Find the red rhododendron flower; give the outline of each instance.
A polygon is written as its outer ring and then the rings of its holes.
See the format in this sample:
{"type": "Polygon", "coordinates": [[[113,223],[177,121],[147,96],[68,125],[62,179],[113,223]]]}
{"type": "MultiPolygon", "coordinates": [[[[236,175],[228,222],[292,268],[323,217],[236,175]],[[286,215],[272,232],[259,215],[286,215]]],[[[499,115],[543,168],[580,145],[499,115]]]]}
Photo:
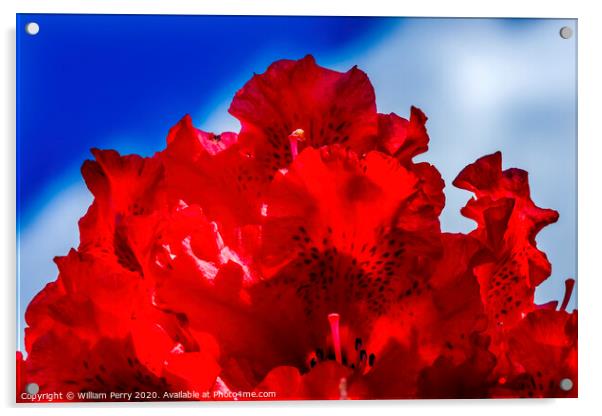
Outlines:
{"type": "Polygon", "coordinates": [[[501,170],[501,153],[497,153],[482,158],[462,171],[453,183],[457,186],[475,192],[476,198],[469,201],[462,211],[465,216],[474,219],[478,224],[478,228],[471,234],[479,239],[491,254],[491,259],[483,263],[477,271],[484,303],[494,321],[506,326],[513,325],[526,313],[534,309],[533,299],[535,287],[545,280],[550,274],[551,267],[544,253],[536,248],[535,237],[541,228],[558,220],[558,213],[552,210],[539,208],[531,201],[526,172],[518,169],[501,170]]]}
{"type": "Polygon", "coordinates": [[[171,400],[184,390],[204,393],[193,399],[323,399],[539,397],[577,396],[577,313],[564,311],[573,286],[570,279],[563,304],[534,305],[534,289],[550,275],[551,265],[534,240],[540,229],[558,219],[556,211],[538,208],[531,199],[526,172],[516,169],[503,170],[500,152],[484,157],[464,169],[453,183],[476,194],[461,211],[478,224],[470,234],[441,232],[438,218],[445,204],[443,180],[435,167],[412,159],[429,148],[424,112],[412,106],[409,119],[377,113],[373,88],[366,74],[354,67],[345,74],[322,68],[309,56],[298,61],[277,61],[263,74],[254,76],[235,96],[229,111],[241,121],[241,132],[215,134],[197,130],[188,115],[169,131],[166,149],[151,157],[123,156],[114,151],[93,150],[94,161],[85,161],[81,172],[95,200],[80,222],[80,246],[56,260],[60,275],[37,295],[27,309],[26,356],[17,355],[18,400],[27,383],[38,383],[41,393],[82,392],[74,400],[88,400],[86,393],[106,393],[100,400],[125,400],[115,393],[148,392],[137,400],[171,400]],[[565,378],[575,383],[567,392],[560,387],[565,378]]]}

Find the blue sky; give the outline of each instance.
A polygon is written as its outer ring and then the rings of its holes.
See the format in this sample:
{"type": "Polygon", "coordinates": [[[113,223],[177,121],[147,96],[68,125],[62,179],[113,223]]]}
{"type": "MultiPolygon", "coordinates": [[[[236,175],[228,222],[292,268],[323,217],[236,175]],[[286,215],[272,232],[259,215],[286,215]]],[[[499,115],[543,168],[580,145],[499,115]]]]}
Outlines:
{"type": "MultiPolygon", "coordinates": [[[[536,300],[562,299],[564,278],[576,276],[576,38],[564,40],[557,34],[561,26],[577,27],[574,20],[284,17],[60,15],[18,15],[18,209],[20,317],[31,297],[58,274],[52,259],[78,244],[77,223],[91,201],[78,169],[92,146],[149,155],[163,147],[168,128],[189,112],[198,126],[212,131],[238,130],[240,124],[226,112],[233,94],[255,72],[263,72],[272,61],[282,58],[299,58],[311,52],[321,65],[344,71],[355,65],[367,72],[375,87],[378,110],[407,116],[411,104],[422,108],[429,117],[430,151],[419,159],[435,163],[445,179],[447,203],[441,219],[445,231],[469,231],[474,225],[458,213],[471,194],[451,187],[451,181],[465,165],[484,155],[501,149],[505,167],[520,167],[529,171],[533,198],[538,205],[560,211],[560,222],[541,231],[538,243],[553,263],[553,276],[537,289],[536,300]],[[22,29],[29,20],[39,22],[40,34],[27,36],[22,29]]],[[[573,295],[569,308],[577,306],[573,295]]]]}

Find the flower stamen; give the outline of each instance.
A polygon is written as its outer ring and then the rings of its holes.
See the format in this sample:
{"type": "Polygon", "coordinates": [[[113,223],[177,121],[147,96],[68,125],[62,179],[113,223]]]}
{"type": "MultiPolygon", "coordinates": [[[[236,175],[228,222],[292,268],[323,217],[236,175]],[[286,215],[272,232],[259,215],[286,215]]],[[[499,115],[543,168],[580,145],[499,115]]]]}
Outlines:
{"type": "Polygon", "coordinates": [[[298,142],[300,141],[304,141],[305,139],[305,135],[304,130],[300,129],[297,129],[291,133],[288,137],[290,142],[290,148],[293,161],[297,156],[298,154],[298,142]]]}
{"type": "Polygon", "coordinates": [[[339,325],[340,317],[339,313],[332,313],[328,315],[333,343],[335,354],[335,358],[338,363],[342,365],[342,360],[341,345],[339,325]]]}
{"type": "Polygon", "coordinates": [[[347,386],[347,379],[343,377],[343,378],[340,379],[339,386],[340,400],[346,400],[348,399],[347,386]]]}
{"type": "Polygon", "coordinates": [[[565,291],[564,295],[563,300],[560,307],[560,311],[565,311],[571,297],[574,288],[575,280],[571,278],[570,278],[565,281],[565,291]]]}

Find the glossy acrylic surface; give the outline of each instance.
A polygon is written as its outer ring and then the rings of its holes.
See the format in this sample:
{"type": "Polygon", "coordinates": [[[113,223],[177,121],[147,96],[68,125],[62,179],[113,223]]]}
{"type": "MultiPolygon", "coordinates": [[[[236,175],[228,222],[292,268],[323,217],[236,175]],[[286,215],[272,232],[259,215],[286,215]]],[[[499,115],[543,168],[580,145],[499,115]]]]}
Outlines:
{"type": "MultiPolygon", "coordinates": [[[[410,118],[410,106],[418,106],[428,117],[429,152],[417,155],[413,162],[429,162],[437,168],[445,182],[445,205],[439,217],[441,232],[469,234],[476,222],[459,214],[473,193],[451,185],[462,169],[482,156],[502,151],[504,169],[516,167],[528,171],[531,196],[536,205],[558,211],[558,221],[544,228],[536,237],[537,248],[546,254],[552,266],[550,277],[535,289],[535,304],[564,300],[566,278],[577,279],[576,258],[576,147],[576,84],[577,22],[573,20],[538,19],[460,19],[337,17],[47,15],[17,15],[18,242],[18,352],[30,353],[24,340],[25,311],[36,294],[59,275],[53,257],[64,256],[81,241],[77,223],[94,200],[79,171],[85,159],[91,159],[90,148],[115,149],[122,155],[132,153],[149,157],[165,148],[168,131],[186,114],[191,114],[195,127],[209,132],[239,131],[244,121],[227,113],[234,95],[255,74],[264,73],[270,64],[282,59],[298,60],[310,54],[320,66],[344,73],[355,65],[366,73],[374,89],[377,112],[410,118]],[[26,33],[27,23],[37,22],[40,31],[34,35],[26,33]],[[572,27],[573,35],[565,40],[559,35],[561,27],[572,27]]],[[[473,394],[484,397],[504,397],[501,386],[473,394]]],[[[463,397],[464,392],[447,393],[435,389],[433,397],[463,397]]],[[[565,309],[570,312],[577,308],[576,288],[565,309]]],[[[225,384],[252,391],[257,385],[244,385],[228,380],[225,384]]],[[[430,397],[426,394],[393,394],[393,398],[430,397]]],[[[234,378],[218,360],[222,378],[234,378]]],[[[316,398],[307,392],[291,398],[316,398]]],[[[429,371],[423,370],[421,379],[429,379],[429,371]]],[[[283,359],[282,365],[296,362],[283,359]]],[[[341,325],[349,318],[341,315],[341,325]]]]}

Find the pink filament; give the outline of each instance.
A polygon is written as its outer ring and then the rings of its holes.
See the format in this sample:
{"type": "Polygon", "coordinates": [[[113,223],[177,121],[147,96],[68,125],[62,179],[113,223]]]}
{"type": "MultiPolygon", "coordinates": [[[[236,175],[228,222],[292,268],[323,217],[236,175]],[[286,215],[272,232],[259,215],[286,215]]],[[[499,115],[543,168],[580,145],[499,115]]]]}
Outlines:
{"type": "Polygon", "coordinates": [[[561,305],[560,308],[561,311],[565,311],[572,294],[575,282],[575,280],[571,278],[565,281],[565,291],[563,300],[561,305]]]}
{"type": "Polygon", "coordinates": [[[341,344],[339,326],[340,315],[337,313],[332,313],[328,315],[328,316],[335,352],[335,357],[337,362],[342,364],[341,344]]]}
{"type": "Polygon", "coordinates": [[[288,136],[290,143],[290,147],[292,159],[295,160],[298,154],[298,142],[304,140],[304,132],[302,129],[298,129],[294,131],[288,136]]]}

